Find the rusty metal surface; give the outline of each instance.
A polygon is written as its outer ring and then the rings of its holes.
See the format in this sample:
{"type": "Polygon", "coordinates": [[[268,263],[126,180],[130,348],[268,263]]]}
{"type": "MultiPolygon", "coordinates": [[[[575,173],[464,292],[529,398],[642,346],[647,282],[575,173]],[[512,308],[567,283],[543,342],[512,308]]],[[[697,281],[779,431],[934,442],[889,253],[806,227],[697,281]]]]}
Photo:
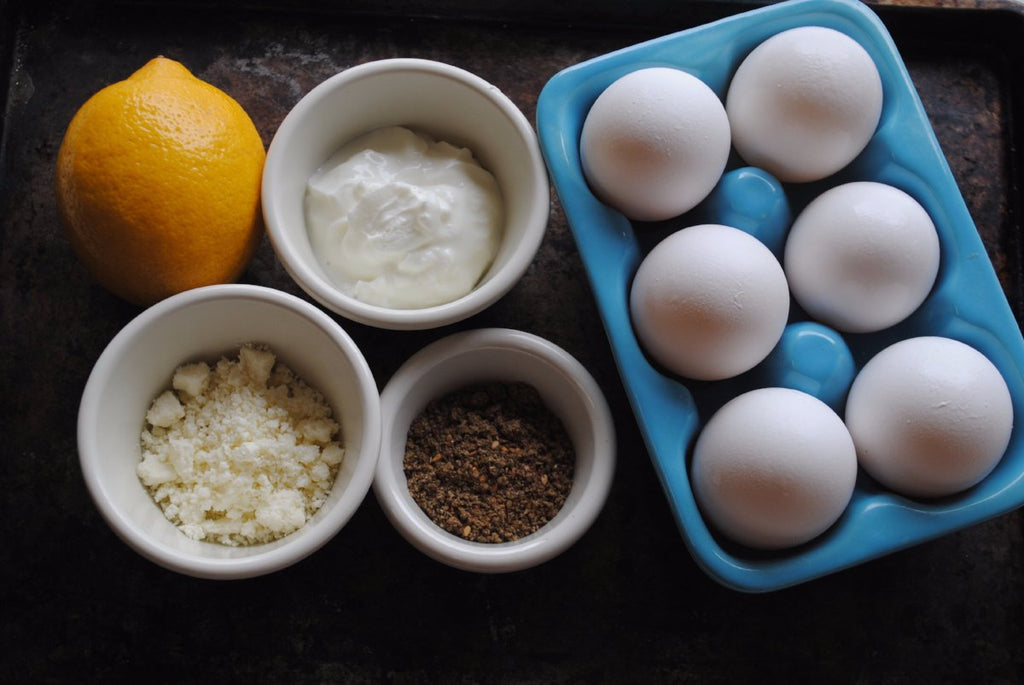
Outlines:
{"type": "MultiPolygon", "coordinates": [[[[0,418],[0,526],[0,645],[0,682],[104,682],[130,679],[277,682],[773,682],[781,678],[834,683],[1023,682],[1024,676],[1024,522],[1021,511],[807,585],[764,596],[743,595],[718,586],[697,569],[680,542],[628,407],[566,222],[555,199],[546,240],[525,279],[496,306],[462,324],[435,332],[389,332],[341,322],[364,351],[381,387],[403,360],[431,340],[464,327],[511,326],[546,336],[580,359],[603,387],[617,420],[619,463],[610,501],[594,528],[565,555],[537,569],[505,576],[477,576],[445,568],[410,548],[388,524],[371,494],[347,528],[313,557],[265,579],[225,583],[192,580],[163,570],[135,555],[108,530],[88,498],[77,463],[75,428],[78,398],[93,363],[112,336],[139,311],[99,289],[76,261],[60,229],[52,190],[55,155],[68,120],[91,92],[128,75],[156,53],[173,57],[241,101],[268,142],[289,108],[316,83],[348,66],[383,57],[414,56],[446,61],[479,74],[509,95],[532,120],[539,89],[558,70],[592,56],[743,9],[745,3],[629,3],[601,5],[585,17],[580,3],[545,8],[542,3],[495,5],[473,17],[468,3],[405,3],[389,17],[368,3],[311,3],[290,10],[267,3],[94,3],[72,6],[7,1],[0,6],[7,97],[0,154],[0,418]]],[[[1016,3],[940,2],[875,6],[893,33],[1016,313],[1021,316],[1020,113],[1024,87],[1019,69],[1024,23],[1016,3]]],[[[264,242],[244,279],[302,296],[264,242]]]]}

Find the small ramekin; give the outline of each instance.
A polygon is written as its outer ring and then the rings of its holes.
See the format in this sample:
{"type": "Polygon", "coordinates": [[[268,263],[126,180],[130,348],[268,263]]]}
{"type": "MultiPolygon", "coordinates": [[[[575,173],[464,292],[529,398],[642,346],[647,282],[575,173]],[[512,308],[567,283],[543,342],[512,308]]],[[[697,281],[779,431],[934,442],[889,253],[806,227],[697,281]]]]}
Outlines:
{"type": "Polygon", "coordinates": [[[122,540],[144,557],[168,569],[191,576],[215,579],[247,578],[274,572],[301,560],[329,541],[351,518],[369,491],[377,458],[381,426],[379,396],[372,373],[356,344],[332,318],[311,304],[281,291],[253,285],[216,285],[183,292],[146,309],[120,331],[100,355],[84,388],[78,416],[78,444],[81,467],[88,490],[103,517],[122,540]],[[212,362],[225,355],[232,356],[243,343],[265,344],[304,381],[323,393],[341,427],[346,454],[328,500],[303,528],[272,543],[234,547],[193,540],[171,524],[140,482],[136,470],[141,457],[140,437],[146,413],[154,397],[168,387],[174,370],[183,363],[202,360],[212,362]]]}
{"type": "Polygon", "coordinates": [[[386,329],[429,329],[460,321],[490,306],[516,284],[532,261],[545,232],[550,210],[549,181],[533,127],[516,105],[496,87],[481,78],[455,66],[429,60],[401,58],[369,62],[338,73],[311,89],[284,118],[270,145],[264,169],[262,195],[264,218],[269,238],[286,271],[307,294],[331,311],[357,322],[386,329]],[[307,181],[344,144],[368,132],[386,126],[404,126],[471,150],[482,166],[494,175],[503,196],[505,222],[502,240],[492,265],[472,292],[450,303],[418,309],[395,309],[368,304],[342,292],[325,273],[311,247],[304,214],[304,198],[307,181]]]}
{"type": "Polygon", "coordinates": [[[584,367],[563,349],[536,335],[511,329],[493,328],[460,332],[434,342],[410,357],[388,382],[381,395],[384,429],[373,489],[388,519],[408,542],[433,559],[462,570],[484,573],[512,572],[530,568],[556,557],[577,542],[596,520],[610,491],[615,465],[615,433],[611,414],[600,388],[584,367]],[[545,404],[560,418],[571,439],[576,455],[574,482],[568,498],[559,513],[538,531],[513,542],[483,543],[466,540],[443,530],[424,513],[409,492],[403,467],[406,439],[410,425],[432,400],[466,386],[491,381],[524,382],[536,388],[545,404]]]}

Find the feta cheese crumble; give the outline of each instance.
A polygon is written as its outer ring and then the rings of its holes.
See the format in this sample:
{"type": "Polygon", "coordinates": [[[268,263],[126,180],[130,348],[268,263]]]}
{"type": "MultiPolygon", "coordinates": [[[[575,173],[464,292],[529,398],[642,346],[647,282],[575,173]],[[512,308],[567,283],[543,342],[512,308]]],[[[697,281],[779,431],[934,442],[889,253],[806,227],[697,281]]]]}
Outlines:
{"type": "Polygon", "coordinates": [[[181,365],[173,374],[171,386],[152,401],[141,435],[142,458],[137,468],[138,477],[169,520],[191,538],[233,546],[267,543],[300,529],[325,502],[344,456],[339,427],[322,395],[299,378],[267,348],[243,344],[236,359],[222,358],[212,366],[202,362],[181,365]]]}

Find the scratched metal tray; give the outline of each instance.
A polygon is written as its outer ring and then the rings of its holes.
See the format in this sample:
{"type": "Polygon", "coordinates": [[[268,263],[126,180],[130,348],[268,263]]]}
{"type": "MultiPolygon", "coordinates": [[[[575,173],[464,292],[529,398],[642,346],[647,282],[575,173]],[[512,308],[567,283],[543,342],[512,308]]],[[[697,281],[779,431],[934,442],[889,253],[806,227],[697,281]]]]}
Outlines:
{"type": "MultiPolygon", "coordinates": [[[[53,165],[64,129],[81,102],[105,84],[124,78],[155,54],[166,54],[231,94],[248,110],[267,144],[289,109],[314,85],[346,67],[378,58],[405,56],[443,60],[473,71],[502,89],[534,120],[538,95],[546,82],[562,69],[615,50],[745,11],[763,3],[656,0],[644,2],[507,0],[375,3],[369,0],[61,2],[53,0],[0,0],[0,324],[0,422],[5,540],[0,549],[2,619],[18,663],[31,665],[16,679],[59,680],[56,674],[94,666],[83,654],[106,657],[108,681],[133,678],[124,655],[139,651],[169,679],[189,679],[179,657],[192,645],[187,613],[206,619],[204,636],[232,635],[232,645],[263,645],[278,616],[248,612],[240,623],[206,613],[223,591],[161,574],[127,553],[97,515],[78,472],[73,431],[78,399],[91,366],[110,339],[139,310],[110,296],[92,281],[74,258],[60,228],[53,196],[53,165]],[[183,617],[161,617],[169,650],[145,630],[124,632],[124,625],[143,625],[155,596],[182,607],[183,617]],[[54,626],[87,625],[89,630],[64,630],[62,647],[45,650],[54,626]],[[106,616],[98,608],[125,607],[106,616]]],[[[939,552],[926,547],[792,590],[776,604],[742,602],[716,591],[686,555],[629,407],[571,231],[556,200],[544,243],[523,281],[494,307],[448,330],[395,333],[344,323],[382,386],[407,357],[453,329],[509,325],[549,338],[581,360],[600,383],[616,416],[619,456],[617,478],[603,516],[572,552],[521,577],[481,584],[525,626],[547,626],[550,607],[572,607],[586,633],[606,646],[628,629],[636,660],[612,663],[622,651],[581,648],[577,657],[566,653],[566,673],[604,667],[606,680],[653,681],[672,653],[693,657],[695,677],[715,675],[700,668],[701,631],[748,636],[737,617],[770,610],[799,624],[800,598],[827,592],[838,615],[859,616],[877,605],[878,573],[908,574],[939,552]],[[669,610],[686,605],[697,623],[665,630],[669,610]],[[616,610],[615,623],[597,619],[592,605],[616,610]]],[[[914,6],[873,5],[897,44],[1018,323],[1021,319],[1022,133],[1018,116],[1024,104],[1024,15],[1018,4],[1000,0],[958,8],[951,0],[910,0],[914,6]]],[[[466,580],[415,556],[389,526],[371,499],[335,541],[288,573],[263,580],[258,586],[296,603],[288,615],[314,618],[290,623],[296,643],[335,645],[334,657],[383,671],[397,655],[399,672],[413,672],[408,655],[322,616],[326,596],[345,617],[423,616],[442,607],[456,617],[433,635],[417,632],[423,620],[387,626],[403,643],[451,662],[447,674],[473,673],[487,683],[486,668],[452,647],[475,642],[479,624],[466,605],[466,580]]],[[[301,666],[301,657],[239,651],[232,659],[202,659],[210,679],[255,679],[278,658],[286,669],[301,666]]],[[[1019,533],[1020,511],[940,544],[937,551],[970,549],[978,559],[1019,533]]],[[[264,241],[243,279],[301,296],[264,241]]],[[[551,632],[523,630],[489,651],[508,647],[508,659],[549,653],[551,632]]],[[[920,584],[922,606],[958,574],[980,573],[962,553],[920,584]]],[[[993,606],[1002,587],[1019,585],[1019,557],[1012,564],[984,569],[985,587],[973,589],[993,606]]],[[[859,672],[853,650],[832,659],[833,675],[859,672]]],[[[836,628],[836,640],[865,645],[855,622],[836,628]]],[[[893,637],[895,650],[928,631],[920,623],[893,637]]],[[[795,637],[777,635],[770,648],[802,654],[795,637]]],[[[939,662],[915,664],[915,673],[947,677],[939,662]]],[[[969,664],[973,642],[945,646],[969,664]]]]}

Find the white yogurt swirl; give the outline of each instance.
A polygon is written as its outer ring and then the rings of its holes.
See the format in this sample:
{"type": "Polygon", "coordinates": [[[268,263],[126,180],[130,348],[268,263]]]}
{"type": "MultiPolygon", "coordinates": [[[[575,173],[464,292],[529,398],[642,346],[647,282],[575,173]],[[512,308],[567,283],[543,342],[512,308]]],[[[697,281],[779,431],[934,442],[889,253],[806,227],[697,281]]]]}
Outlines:
{"type": "Polygon", "coordinates": [[[397,126],[377,129],[347,144],[308,180],[305,202],[307,228],[315,254],[330,279],[347,294],[372,305],[404,309],[426,308],[453,301],[473,290],[493,260],[500,240],[503,221],[503,203],[497,182],[474,158],[472,152],[397,126]]]}

